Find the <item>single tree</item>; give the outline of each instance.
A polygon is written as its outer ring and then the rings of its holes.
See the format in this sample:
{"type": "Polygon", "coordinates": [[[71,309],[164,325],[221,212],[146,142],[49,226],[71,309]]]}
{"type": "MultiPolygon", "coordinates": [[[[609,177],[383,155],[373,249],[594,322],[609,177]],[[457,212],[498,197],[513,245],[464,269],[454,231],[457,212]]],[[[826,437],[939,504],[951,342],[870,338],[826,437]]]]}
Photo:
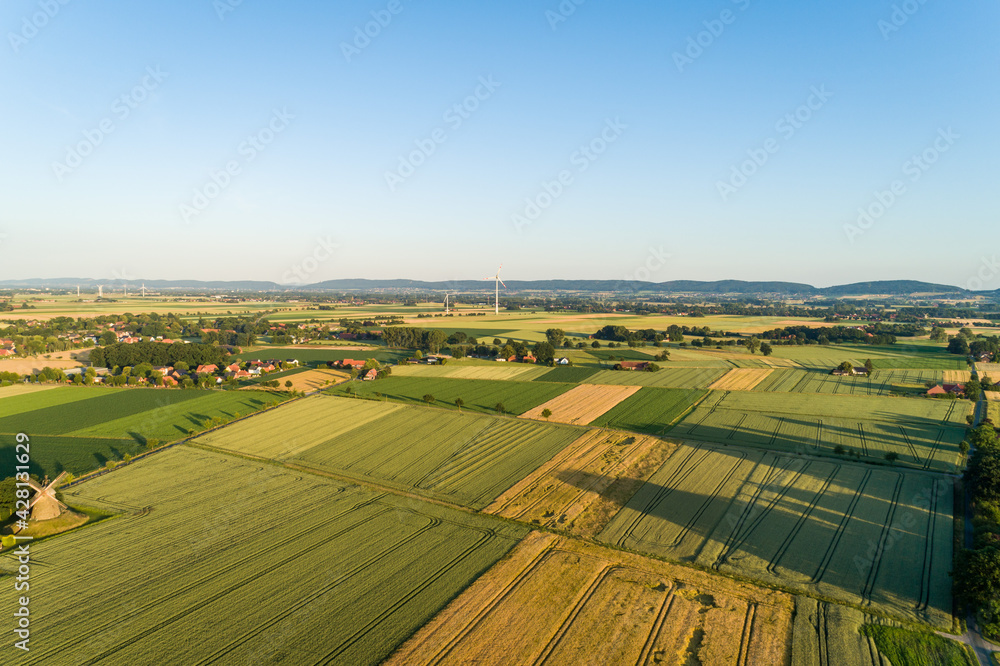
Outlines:
{"type": "Polygon", "coordinates": [[[285,387],[287,388],[291,388],[293,384],[291,380],[286,380],[285,383],[285,387]]]}
{"type": "Polygon", "coordinates": [[[895,463],[899,459],[899,455],[896,451],[892,451],[885,453],[884,459],[891,464],[895,463]]]}
{"type": "Polygon", "coordinates": [[[463,399],[459,397],[454,400],[454,403],[461,413],[461,409],[464,405],[465,404],[463,399]]]}
{"type": "Polygon", "coordinates": [[[552,411],[548,408],[544,408],[541,413],[541,416],[547,420],[551,417],[552,413],[552,411]]]}
{"type": "Polygon", "coordinates": [[[422,399],[425,403],[431,404],[435,402],[436,398],[431,394],[425,394],[422,399]]]}
{"type": "Polygon", "coordinates": [[[495,407],[496,412],[501,415],[505,413],[506,411],[504,404],[502,402],[498,402],[495,407]]]}
{"type": "Polygon", "coordinates": [[[865,369],[867,374],[871,375],[874,369],[874,367],[873,363],[871,359],[867,359],[864,364],[865,369]]]}
{"type": "Polygon", "coordinates": [[[769,356],[772,354],[773,350],[772,346],[768,343],[761,343],[760,350],[764,356],[769,356]]]}

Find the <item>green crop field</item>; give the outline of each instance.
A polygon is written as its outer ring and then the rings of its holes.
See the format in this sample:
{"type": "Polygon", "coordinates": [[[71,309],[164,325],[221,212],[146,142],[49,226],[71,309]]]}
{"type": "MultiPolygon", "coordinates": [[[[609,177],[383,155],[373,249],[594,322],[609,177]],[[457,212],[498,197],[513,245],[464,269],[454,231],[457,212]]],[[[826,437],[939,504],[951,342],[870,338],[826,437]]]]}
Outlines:
{"type": "Polygon", "coordinates": [[[831,375],[828,371],[818,370],[776,369],[752,390],[759,392],[779,392],[822,393],[885,396],[895,393],[914,393],[927,391],[925,384],[930,381],[941,383],[944,374],[939,370],[875,370],[871,377],[841,376],[831,375]]]}
{"type": "Polygon", "coordinates": [[[534,381],[572,383],[578,383],[587,379],[598,372],[597,368],[585,367],[560,366],[552,369],[544,374],[534,378],[534,381]]]}
{"type": "Polygon", "coordinates": [[[233,357],[242,360],[266,360],[275,359],[281,361],[289,359],[297,359],[300,363],[314,367],[332,361],[347,359],[362,359],[374,358],[382,363],[394,363],[410,357],[412,352],[401,350],[388,350],[384,347],[375,347],[363,350],[344,350],[333,347],[324,348],[320,347],[312,348],[304,348],[266,347],[255,351],[245,352],[233,357]]]}
{"type": "MultiPolygon", "coordinates": [[[[69,502],[122,512],[120,516],[31,546],[31,650],[17,658],[23,664],[84,663],[331,663],[376,664],[503,555],[527,532],[515,525],[413,500],[396,498],[310,475],[181,446],[66,491],[69,502]]],[[[5,554],[0,560],[4,572],[17,571],[17,557],[5,554]]]]}
{"type": "Polygon", "coordinates": [[[671,431],[671,436],[726,444],[739,444],[800,453],[835,455],[836,447],[855,452],[863,459],[881,460],[891,451],[899,456],[897,464],[937,471],[954,472],[959,459],[958,447],[966,432],[965,418],[971,408],[968,401],[939,401],[925,398],[871,397],[844,395],[800,394],[715,391],[671,431]]]}
{"type": "Polygon", "coordinates": [[[965,369],[967,365],[964,357],[948,354],[943,347],[900,342],[895,345],[887,346],[847,345],[778,345],[773,347],[773,357],[793,360],[804,368],[818,370],[832,370],[845,360],[855,365],[863,365],[867,359],[871,359],[876,369],[925,369],[932,370],[965,369]]]}
{"type": "Polygon", "coordinates": [[[211,419],[230,419],[239,413],[244,415],[286,399],[285,395],[260,391],[222,391],[147,389],[118,389],[99,387],[65,387],[6,399],[4,404],[14,406],[11,415],[0,418],[0,434],[24,432],[30,435],[60,435],[76,437],[121,439],[132,438],[144,443],[146,439],[172,440],[208,427],[211,419]]]}
{"type": "Polygon", "coordinates": [[[682,367],[665,367],[656,372],[603,370],[587,378],[583,383],[615,385],[652,386],[668,388],[706,388],[716,380],[725,374],[728,370],[721,368],[682,367]]]}
{"type": "Polygon", "coordinates": [[[644,387],[637,393],[629,397],[595,420],[590,425],[621,429],[658,435],[662,435],[676,419],[707,394],[707,390],[691,389],[670,389],[651,387],[644,387]]]}
{"type": "Polygon", "coordinates": [[[928,474],[733,448],[681,445],[603,530],[599,539],[616,546],[700,566],[815,595],[841,600],[879,612],[950,628],[952,606],[950,572],[952,557],[953,519],[952,481],[928,474]]]}
{"type": "Polygon", "coordinates": [[[572,386],[568,384],[525,381],[498,381],[442,378],[404,377],[390,377],[368,382],[354,382],[329,389],[332,395],[346,396],[349,389],[364,397],[373,397],[378,392],[392,400],[413,404],[424,404],[423,396],[430,394],[435,398],[435,406],[455,408],[455,399],[460,398],[465,402],[461,410],[485,413],[496,413],[496,405],[501,402],[509,414],[520,414],[569,390],[572,386]]]}
{"type": "MultiPolygon", "coordinates": [[[[41,478],[47,475],[51,480],[64,470],[78,476],[104,466],[109,461],[121,461],[125,455],[135,455],[146,450],[142,444],[134,439],[116,439],[85,437],[69,437],[37,435],[30,437],[30,467],[29,472],[41,478]]],[[[5,470],[0,476],[13,476],[15,462],[15,442],[11,435],[2,435],[3,445],[0,445],[0,470],[5,470]]]]}
{"type": "Polygon", "coordinates": [[[792,653],[791,666],[832,666],[832,662],[840,666],[883,666],[884,662],[878,658],[878,650],[873,639],[861,634],[861,627],[875,618],[856,609],[835,604],[827,603],[806,597],[796,596],[795,601],[795,612],[793,626],[792,653]]]}
{"type": "Polygon", "coordinates": [[[490,501],[567,446],[584,431],[579,428],[525,420],[362,400],[316,395],[202,436],[196,442],[233,452],[268,455],[282,461],[406,491],[478,509],[487,506],[490,501]]]}

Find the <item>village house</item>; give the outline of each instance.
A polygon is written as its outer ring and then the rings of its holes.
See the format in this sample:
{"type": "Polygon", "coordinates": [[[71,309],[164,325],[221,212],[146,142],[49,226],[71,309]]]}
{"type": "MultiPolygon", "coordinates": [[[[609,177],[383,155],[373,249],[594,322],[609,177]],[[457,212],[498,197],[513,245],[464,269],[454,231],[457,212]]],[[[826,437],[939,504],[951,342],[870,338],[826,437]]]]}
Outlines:
{"type": "Polygon", "coordinates": [[[205,373],[213,373],[217,372],[218,368],[217,366],[213,364],[207,365],[198,365],[195,371],[198,375],[205,373]]]}
{"type": "Polygon", "coordinates": [[[377,371],[374,369],[370,369],[363,377],[363,381],[370,381],[376,379],[377,375],[377,371]]]}
{"type": "Polygon", "coordinates": [[[931,397],[950,394],[957,396],[964,396],[965,386],[964,384],[945,384],[935,386],[927,391],[926,395],[931,397]]]}
{"type": "Polygon", "coordinates": [[[615,365],[615,369],[631,371],[645,371],[649,367],[650,363],[646,361],[621,361],[615,365]]]}

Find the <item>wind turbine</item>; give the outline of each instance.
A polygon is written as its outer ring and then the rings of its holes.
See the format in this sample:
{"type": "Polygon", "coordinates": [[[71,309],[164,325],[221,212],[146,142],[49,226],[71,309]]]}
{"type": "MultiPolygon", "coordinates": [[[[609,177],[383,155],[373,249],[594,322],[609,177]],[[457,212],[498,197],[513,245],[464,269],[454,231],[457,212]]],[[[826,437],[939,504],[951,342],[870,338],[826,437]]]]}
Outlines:
{"type": "Polygon", "coordinates": [[[499,312],[499,286],[502,284],[506,290],[506,286],[500,278],[499,275],[500,271],[502,268],[502,263],[497,271],[496,275],[484,278],[484,280],[496,280],[495,291],[495,312],[498,316],[499,312]]]}
{"type": "Polygon", "coordinates": [[[453,294],[447,294],[446,292],[445,299],[445,303],[444,301],[445,306],[445,310],[446,314],[450,312],[449,307],[449,297],[453,294]]]}

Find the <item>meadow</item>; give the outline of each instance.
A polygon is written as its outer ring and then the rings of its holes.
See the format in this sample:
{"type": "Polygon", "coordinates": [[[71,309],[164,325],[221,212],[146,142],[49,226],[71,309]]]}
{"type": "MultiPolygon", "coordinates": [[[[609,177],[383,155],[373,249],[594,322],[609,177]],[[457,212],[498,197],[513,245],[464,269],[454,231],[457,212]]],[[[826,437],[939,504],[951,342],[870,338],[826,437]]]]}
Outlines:
{"type": "Polygon", "coordinates": [[[614,546],[724,572],[803,593],[841,600],[876,612],[947,629],[951,627],[951,569],[953,529],[953,482],[937,475],[773,453],[683,444],[611,521],[599,538],[614,546]]]}
{"type": "Polygon", "coordinates": [[[639,557],[546,534],[532,533],[506,558],[491,569],[391,656],[387,664],[487,663],[492,664],[653,664],[786,664],[793,606],[790,596],[639,557]]]}
{"type": "Polygon", "coordinates": [[[291,464],[474,508],[480,509],[580,436],[581,429],[525,420],[438,409],[317,395],[209,434],[195,441],[200,444],[233,452],[259,455],[270,453],[275,459],[291,464]],[[335,424],[331,430],[321,425],[325,422],[335,424]]]}
{"type": "MultiPolygon", "coordinates": [[[[126,455],[134,456],[147,450],[142,443],[131,438],[125,439],[32,435],[30,439],[30,462],[29,473],[36,475],[41,479],[47,476],[52,480],[60,473],[65,471],[78,476],[105,466],[108,461],[122,461],[126,455]]],[[[0,469],[5,470],[4,475],[12,475],[15,468],[15,443],[12,435],[0,435],[3,441],[0,447],[0,469]]]]}
{"type": "Polygon", "coordinates": [[[405,364],[393,367],[392,372],[394,377],[433,377],[459,379],[477,379],[506,381],[510,380],[527,381],[535,380],[549,373],[550,369],[546,367],[529,364],[486,362],[488,361],[470,361],[464,360],[460,362],[453,361],[444,366],[440,365],[405,364]]]}
{"type": "Polygon", "coordinates": [[[959,461],[958,447],[966,432],[965,418],[973,406],[967,401],[838,395],[744,392],[713,392],[671,431],[671,437],[727,444],[735,444],[791,452],[828,455],[856,454],[861,459],[883,462],[886,454],[893,453],[897,456],[896,464],[936,471],[953,472],[959,461]]]}
{"type": "MultiPolygon", "coordinates": [[[[66,491],[69,502],[117,512],[121,515],[31,546],[31,584],[46,593],[31,595],[31,651],[18,657],[23,664],[80,663],[330,663],[377,664],[514,546],[526,531],[521,527],[410,499],[404,500],[318,477],[181,446],[66,491]]],[[[16,556],[3,555],[0,566],[7,573],[17,570],[16,556]]]]}
{"type": "Polygon", "coordinates": [[[333,395],[347,396],[349,390],[364,398],[379,398],[375,394],[380,393],[389,400],[412,404],[425,404],[424,395],[434,396],[434,405],[457,410],[455,400],[460,398],[463,402],[461,410],[482,413],[496,413],[497,404],[502,403],[506,413],[521,414],[571,389],[571,385],[525,381],[502,381],[471,379],[431,378],[393,375],[382,379],[366,382],[355,382],[327,390],[333,395]]]}
{"type": "Polygon", "coordinates": [[[680,417],[707,395],[708,391],[696,389],[671,389],[651,387],[643,387],[635,394],[629,397],[593,421],[591,425],[659,435],[663,435],[680,417]]]}

